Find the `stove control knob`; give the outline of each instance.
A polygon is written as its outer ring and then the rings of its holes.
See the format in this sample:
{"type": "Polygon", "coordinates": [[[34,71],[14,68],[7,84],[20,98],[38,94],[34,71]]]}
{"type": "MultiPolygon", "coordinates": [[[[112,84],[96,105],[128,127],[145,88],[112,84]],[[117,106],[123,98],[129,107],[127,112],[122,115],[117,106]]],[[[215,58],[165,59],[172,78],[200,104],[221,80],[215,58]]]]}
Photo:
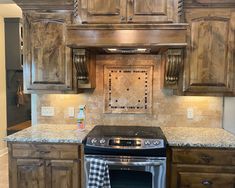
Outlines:
{"type": "Polygon", "coordinates": [[[160,143],[161,142],[157,140],[153,142],[153,145],[159,145],[160,143]]]}
{"type": "Polygon", "coordinates": [[[150,145],[152,143],[148,140],[147,140],[143,143],[146,145],[150,145]]]}
{"type": "Polygon", "coordinates": [[[100,141],[100,144],[105,144],[105,139],[102,138],[100,141]]]}
{"type": "Polygon", "coordinates": [[[94,137],[91,141],[92,144],[96,144],[97,143],[97,139],[95,138],[94,137]]]}

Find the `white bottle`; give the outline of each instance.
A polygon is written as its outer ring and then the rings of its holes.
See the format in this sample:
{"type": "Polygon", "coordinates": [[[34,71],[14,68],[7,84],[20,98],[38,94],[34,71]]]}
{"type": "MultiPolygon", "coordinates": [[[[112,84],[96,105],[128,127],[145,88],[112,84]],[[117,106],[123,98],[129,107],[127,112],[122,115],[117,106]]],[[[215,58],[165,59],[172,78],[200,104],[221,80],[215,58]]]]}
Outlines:
{"type": "Polygon", "coordinates": [[[81,131],[85,130],[85,118],[86,120],[85,113],[85,105],[80,105],[79,107],[79,111],[77,117],[77,121],[78,129],[81,131]]]}

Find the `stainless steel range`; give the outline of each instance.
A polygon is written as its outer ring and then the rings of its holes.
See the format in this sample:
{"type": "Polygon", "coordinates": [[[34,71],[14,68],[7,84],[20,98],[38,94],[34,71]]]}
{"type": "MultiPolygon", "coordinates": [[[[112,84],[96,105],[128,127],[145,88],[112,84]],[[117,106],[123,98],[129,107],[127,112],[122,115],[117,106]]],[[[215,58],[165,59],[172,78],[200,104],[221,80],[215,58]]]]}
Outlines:
{"type": "Polygon", "coordinates": [[[167,143],[164,135],[159,127],[126,126],[109,126],[101,125],[95,127],[88,135],[85,141],[85,161],[86,181],[89,177],[89,164],[92,158],[98,158],[106,161],[108,165],[111,185],[112,188],[165,188],[166,176],[166,147],[167,143]]]}

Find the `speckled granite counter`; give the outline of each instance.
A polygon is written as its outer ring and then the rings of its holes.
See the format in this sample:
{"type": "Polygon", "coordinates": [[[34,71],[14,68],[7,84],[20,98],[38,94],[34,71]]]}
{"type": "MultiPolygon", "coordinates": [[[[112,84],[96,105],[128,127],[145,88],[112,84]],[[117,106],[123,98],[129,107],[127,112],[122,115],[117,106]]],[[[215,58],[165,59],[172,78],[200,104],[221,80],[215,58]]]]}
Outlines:
{"type": "Polygon", "coordinates": [[[82,143],[83,140],[89,132],[90,130],[88,129],[84,131],[79,131],[76,125],[50,125],[42,124],[44,125],[39,125],[32,127],[26,129],[9,136],[5,138],[5,141],[16,142],[32,142],[51,143],[82,143]]]}
{"type": "MultiPolygon", "coordinates": [[[[235,148],[235,135],[232,134],[222,129],[216,128],[203,128],[181,127],[161,127],[167,139],[170,146],[201,147],[227,148],[235,148]]],[[[28,128],[5,138],[5,141],[16,142],[30,142],[53,143],[82,143],[83,139],[86,137],[90,130],[89,128],[82,132],[78,130],[76,125],[36,125],[38,126],[28,128]]]]}
{"type": "Polygon", "coordinates": [[[235,135],[232,134],[223,129],[217,128],[210,128],[178,127],[161,127],[167,139],[170,146],[201,147],[225,148],[235,148],[235,135]]]}

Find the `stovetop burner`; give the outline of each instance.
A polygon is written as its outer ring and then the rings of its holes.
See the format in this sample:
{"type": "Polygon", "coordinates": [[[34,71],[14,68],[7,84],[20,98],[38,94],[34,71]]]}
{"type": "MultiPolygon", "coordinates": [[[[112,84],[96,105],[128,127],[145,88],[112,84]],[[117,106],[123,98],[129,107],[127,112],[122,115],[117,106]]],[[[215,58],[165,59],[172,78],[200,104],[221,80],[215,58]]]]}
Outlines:
{"type": "Polygon", "coordinates": [[[101,155],[109,154],[116,155],[114,154],[136,155],[140,155],[142,156],[147,154],[150,156],[165,156],[166,150],[166,139],[160,127],[135,126],[113,126],[97,125],[88,135],[85,141],[85,154],[103,154],[101,155]]]}
{"type": "Polygon", "coordinates": [[[123,137],[136,138],[136,137],[141,138],[146,138],[153,139],[160,138],[164,139],[165,137],[163,133],[162,132],[160,127],[156,127],[138,126],[113,126],[97,125],[89,134],[89,136],[96,137],[115,137],[115,136],[119,137],[123,137]]]}

